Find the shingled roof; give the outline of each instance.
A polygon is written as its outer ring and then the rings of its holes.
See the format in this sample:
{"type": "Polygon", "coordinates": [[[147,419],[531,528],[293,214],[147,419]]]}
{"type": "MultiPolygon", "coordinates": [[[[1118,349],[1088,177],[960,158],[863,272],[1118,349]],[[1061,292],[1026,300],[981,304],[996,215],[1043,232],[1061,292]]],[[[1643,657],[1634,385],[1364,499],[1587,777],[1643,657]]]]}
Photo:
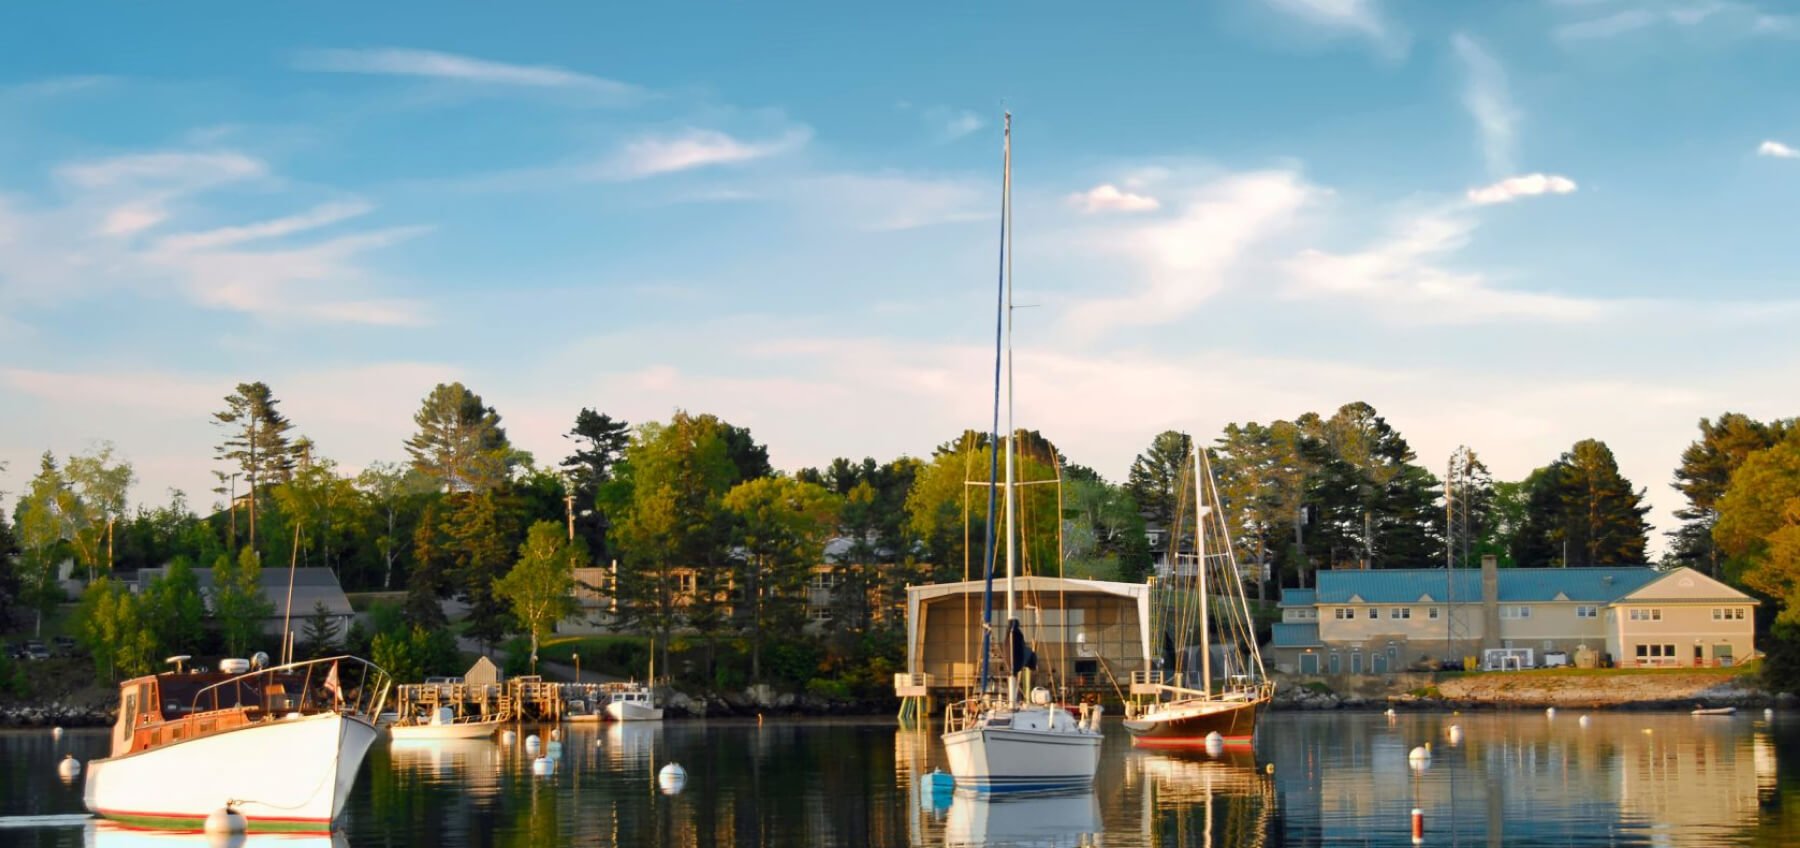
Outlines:
{"type": "MultiPolygon", "coordinates": [[[[1482,596],[1481,572],[1475,569],[1457,570],[1453,587],[1445,569],[1387,569],[1328,571],[1318,574],[1317,604],[1411,604],[1427,600],[1435,603],[1480,601],[1482,596]]],[[[1507,568],[1497,570],[1499,603],[1544,602],[1561,600],[1609,603],[1658,579],[1663,573],[1648,567],[1582,567],[1574,568],[1507,568]]],[[[1293,601],[1284,599],[1283,606],[1298,605],[1293,601]]]]}

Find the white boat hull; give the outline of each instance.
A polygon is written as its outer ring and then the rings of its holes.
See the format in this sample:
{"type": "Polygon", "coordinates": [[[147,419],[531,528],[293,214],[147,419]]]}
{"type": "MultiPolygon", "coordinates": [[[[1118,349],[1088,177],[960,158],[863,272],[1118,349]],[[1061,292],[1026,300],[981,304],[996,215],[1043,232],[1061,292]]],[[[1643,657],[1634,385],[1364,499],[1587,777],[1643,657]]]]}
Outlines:
{"type": "Polygon", "coordinates": [[[662,708],[630,701],[611,701],[605,707],[605,715],[612,721],[659,721],[664,717],[662,708]]]}
{"type": "Polygon", "coordinates": [[[389,732],[396,741],[476,739],[490,736],[502,726],[504,722],[490,721],[488,722],[472,722],[437,725],[395,725],[389,728],[389,732]]]}
{"type": "MultiPolygon", "coordinates": [[[[1042,722],[1028,721],[1025,712],[1013,716],[1012,726],[998,726],[985,722],[943,735],[947,758],[957,789],[985,793],[1053,792],[1084,789],[1092,785],[1099,761],[1101,735],[1095,731],[1041,728],[1042,722]]],[[[1072,724],[1065,714],[1055,725],[1072,724]]]]}
{"type": "Polygon", "coordinates": [[[120,757],[96,760],[87,764],[84,803],[93,814],[138,827],[199,830],[209,814],[231,802],[254,831],[328,832],[344,807],[366,752],[378,734],[375,727],[358,718],[328,713],[270,722],[173,743],[120,757]]]}
{"type": "Polygon", "coordinates": [[[1093,791],[1022,797],[995,797],[961,794],[954,797],[947,814],[944,830],[945,844],[975,846],[1003,844],[1076,848],[1096,844],[1095,838],[1104,834],[1098,801],[1093,791]]]}

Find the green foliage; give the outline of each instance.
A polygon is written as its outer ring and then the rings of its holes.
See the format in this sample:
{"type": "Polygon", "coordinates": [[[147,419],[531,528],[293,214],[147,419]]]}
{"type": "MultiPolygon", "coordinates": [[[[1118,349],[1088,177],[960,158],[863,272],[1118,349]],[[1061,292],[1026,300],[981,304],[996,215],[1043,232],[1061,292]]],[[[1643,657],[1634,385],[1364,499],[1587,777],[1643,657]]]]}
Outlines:
{"type": "Polygon", "coordinates": [[[244,548],[235,561],[229,556],[222,555],[213,566],[213,612],[219,626],[227,654],[234,656],[247,656],[255,646],[266,638],[263,631],[264,621],[274,613],[274,606],[263,597],[260,585],[262,569],[258,555],[250,548],[244,548]]]}
{"type": "Polygon", "coordinates": [[[564,527],[549,521],[539,521],[530,528],[525,542],[520,546],[518,560],[507,574],[495,581],[493,589],[496,596],[509,605],[515,618],[524,626],[529,639],[530,651],[535,655],[540,637],[552,631],[557,623],[575,612],[573,568],[587,561],[585,544],[578,539],[572,543],[566,540],[564,527]]]}
{"type": "Polygon", "coordinates": [[[457,505],[444,524],[451,567],[451,581],[468,607],[466,635],[492,646],[514,627],[507,605],[495,593],[496,580],[505,573],[512,561],[511,553],[518,545],[516,516],[503,503],[504,495],[498,492],[463,492],[452,497],[457,505]]]}
{"type": "MultiPolygon", "coordinates": [[[[292,537],[298,539],[299,551],[289,551],[289,559],[303,566],[329,567],[336,573],[342,573],[344,552],[352,546],[359,516],[364,511],[363,496],[351,479],[338,474],[336,463],[325,458],[309,459],[287,481],[273,487],[272,498],[283,519],[293,528],[297,528],[292,537]]],[[[291,545],[290,537],[285,532],[278,541],[291,545]]]]}
{"type": "Polygon", "coordinates": [[[90,652],[96,665],[96,674],[102,682],[110,682],[118,676],[131,677],[151,673],[158,645],[142,604],[128,589],[106,577],[100,577],[90,584],[84,594],[78,614],[80,640],[90,652]]]}
{"type": "Polygon", "coordinates": [[[434,502],[425,506],[413,534],[413,565],[408,575],[405,609],[414,622],[430,627],[441,627],[447,623],[439,598],[447,593],[450,583],[449,573],[452,566],[448,544],[442,525],[438,503],[434,502]]]}
{"type": "Polygon", "coordinates": [[[321,601],[317,601],[312,611],[305,621],[300,636],[300,643],[305,656],[315,659],[335,654],[339,647],[340,624],[331,614],[330,609],[321,601]]]}
{"type": "Polygon", "coordinates": [[[249,541],[252,548],[256,547],[257,518],[264,485],[287,480],[294,466],[293,451],[286,434],[293,426],[277,408],[279,404],[268,385],[260,382],[238,384],[233,394],[225,396],[226,409],[213,414],[214,423],[225,430],[226,436],[216,450],[216,458],[233,464],[245,475],[249,490],[249,541]]]}
{"type": "Polygon", "coordinates": [[[134,477],[130,463],[114,458],[114,446],[109,442],[103,442],[88,453],[70,458],[65,474],[72,495],[70,520],[71,538],[79,560],[86,565],[90,579],[97,573],[110,574],[112,569],[113,535],[114,524],[124,516],[127,493],[134,477]]]}
{"type": "Polygon", "coordinates": [[[1796,425],[1792,419],[1763,423],[1738,413],[1725,412],[1715,422],[1702,417],[1698,425],[1701,435],[1682,452],[1680,464],[1675,471],[1673,486],[1686,497],[1688,505],[1674,513],[1683,523],[1669,534],[1671,541],[1669,557],[1675,563],[1697,567],[1715,577],[1722,576],[1722,553],[1713,535],[1713,529],[1719,519],[1718,502],[1725,494],[1735,472],[1751,454],[1767,449],[1781,442],[1796,425]]]}
{"type": "Polygon", "coordinates": [[[205,637],[204,620],[206,610],[197,575],[184,557],[178,557],[170,563],[166,572],[149,583],[140,595],[146,614],[146,624],[152,630],[159,654],[199,654],[205,637]]]}
{"type": "Polygon", "coordinates": [[[415,625],[409,628],[377,633],[371,642],[370,660],[388,672],[396,682],[420,682],[429,676],[459,675],[463,670],[454,634],[445,629],[428,629],[415,625]]]}
{"type": "Polygon", "coordinates": [[[1603,442],[1591,439],[1578,442],[1552,465],[1534,472],[1527,482],[1526,514],[1513,545],[1513,559],[1518,566],[1572,565],[1587,566],[1643,564],[1649,526],[1642,520],[1649,508],[1642,504],[1643,490],[1635,490],[1619,472],[1612,453],[1603,442]]]}
{"type": "Polygon", "coordinates": [[[69,546],[78,526],[76,498],[52,454],[46,451],[41,458],[39,472],[32,480],[15,508],[14,527],[22,553],[16,558],[17,581],[21,603],[36,613],[36,627],[40,633],[44,615],[65,597],[56,582],[57,564],[69,546]]]}
{"type": "Polygon", "coordinates": [[[842,507],[842,499],[818,485],[784,477],[764,477],[741,482],[722,498],[722,507],[731,516],[734,541],[740,550],[735,583],[742,594],[739,615],[751,647],[751,680],[762,680],[761,659],[770,632],[798,633],[805,625],[808,581],[815,566],[823,562],[823,548],[842,507]]]}
{"type": "Polygon", "coordinates": [[[815,697],[837,702],[843,702],[851,699],[853,694],[851,685],[845,681],[836,679],[814,678],[806,682],[806,692],[815,697]]]}
{"type": "MultiPolygon", "coordinates": [[[[943,448],[920,470],[906,504],[913,536],[923,545],[926,560],[935,565],[934,580],[961,580],[966,564],[968,579],[982,579],[986,565],[982,562],[989,500],[986,486],[992,454],[980,434],[967,433],[954,450],[943,448]]],[[[1019,487],[1016,518],[1019,528],[1017,574],[1056,575],[1060,564],[1058,492],[1052,484],[1019,487]]],[[[1029,454],[1016,459],[1016,479],[1021,482],[1055,480],[1057,470],[1029,454]]],[[[1004,573],[1004,499],[996,499],[995,573],[1004,573]]],[[[1029,442],[1021,437],[1021,447],[1029,442]]]]}
{"type": "Polygon", "coordinates": [[[414,417],[418,430],[405,444],[415,470],[435,482],[444,491],[452,493],[484,493],[500,487],[507,481],[515,455],[500,424],[500,415],[460,383],[438,384],[425,399],[414,417]]]}
{"type": "Polygon", "coordinates": [[[1160,433],[1152,439],[1151,444],[1135,458],[1129,470],[1125,488],[1150,523],[1167,530],[1174,523],[1179,486],[1192,455],[1192,439],[1187,434],[1172,430],[1160,433]]]}
{"type": "Polygon", "coordinates": [[[610,524],[605,512],[598,507],[600,488],[612,479],[614,466],[622,461],[631,436],[628,423],[584,407],[578,414],[573,427],[564,437],[575,442],[575,450],[560,464],[569,479],[574,500],[576,535],[585,541],[597,559],[604,562],[612,557],[606,534],[610,524]]]}
{"type": "Polygon", "coordinates": [[[1734,472],[1723,495],[1716,502],[1718,517],[1712,533],[1719,550],[1729,558],[1728,577],[1779,602],[1778,622],[1800,625],[1800,429],[1772,447],[1749,454],[1734,472]]]}

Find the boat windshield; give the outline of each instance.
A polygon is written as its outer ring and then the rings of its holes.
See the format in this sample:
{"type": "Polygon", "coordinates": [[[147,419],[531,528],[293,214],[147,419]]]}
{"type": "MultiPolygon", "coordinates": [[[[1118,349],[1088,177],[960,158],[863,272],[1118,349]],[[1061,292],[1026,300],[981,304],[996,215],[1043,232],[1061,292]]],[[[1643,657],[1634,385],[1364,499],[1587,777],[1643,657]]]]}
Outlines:
{"type": "Polygon", "coordinates": [[[254,671],[215,682],[195,681],[189,697],[181,698],[172,687],[188,682],[173,674],[162,681],[165,716],[172,718],[171,703],[186,713],[242,708],[270,713],[301,713],[335,712],[360,715],[373,719],[384,708],[392,681],[380,667],[356,657],[342,656],[296,663],[254,671]]]}

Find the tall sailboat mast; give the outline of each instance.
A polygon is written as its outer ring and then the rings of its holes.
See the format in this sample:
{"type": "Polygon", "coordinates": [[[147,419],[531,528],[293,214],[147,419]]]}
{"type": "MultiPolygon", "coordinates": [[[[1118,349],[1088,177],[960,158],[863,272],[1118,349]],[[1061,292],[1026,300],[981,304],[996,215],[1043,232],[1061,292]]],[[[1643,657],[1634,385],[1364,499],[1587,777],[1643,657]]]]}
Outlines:
{"type": "MultiPolygon", "coordinates": [[[[1006,610],[1009,649],[1011,644],[1011,630],[1016,620],[1014,579],[1016,548],[1015,518],[1017,507],[1015,496],[1016,471],[1015,460],[1017,433],[1013,418],[1014,414],[1013,391],[1013,286],[1011,241],[1010,150],[1010,112],[1005,115],[1002,213],[1005,251],[1004,275],[1006,306],[1005,320],[1007,431],[1006,441],[1004,505],[1005,510],[1006,610]]],[[[1009,664],[1008,702],[1017,703],[1017,668],[1011,668],[1009,664]]]]}
{"type": "Polygon", "coordinates": [[[1209,509],[1204,502],[1204,478],[1199,444],[1195,443],[1190,446],[1194,459],[1194,466],[1196,559],[1198,574],[1198,593],[1201,666],[1201,689],[1210,696],[1211,690],[1209,606],[1205,537],[1205,519],[1209,509]]]}
{"type": "Polygon", "coordinates": [[[985,698],[988,692],[992,646],[993,583],[995,574],[995,518],[997,494],[994,488],[998,478],[998,461],[1003,328],[1007,326],[1001,311],[1009,307],[1008,290],[1009,244],[1008,211],[1010,207],[1010,113],[1006,113],[1006,129],[1003,145],[1003,194],[1002,198],[1000,251],[996,300],[996,313],[993,410],[990,437],[990,466],[982,564],[984,579],[981,658],[978,694],[985,698]]]}

